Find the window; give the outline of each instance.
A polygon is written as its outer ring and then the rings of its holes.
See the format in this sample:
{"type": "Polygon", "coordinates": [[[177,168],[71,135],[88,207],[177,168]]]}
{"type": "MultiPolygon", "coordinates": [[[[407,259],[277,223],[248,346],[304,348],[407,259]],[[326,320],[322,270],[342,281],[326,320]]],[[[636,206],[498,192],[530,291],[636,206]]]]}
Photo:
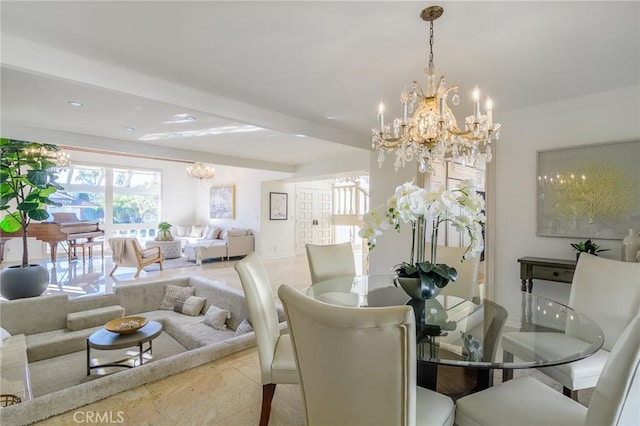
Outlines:
{"type": "Polygon", "coordinates": [[[90,166],[74,164],[58,174],[58,182],[64,187],[63,191],[56,192],[51,198],[62,205],[59,207],[49,206],[48,213],[65,212],[74,212],[79,220],[101,222],[106,235],[128,235],[144,239],[155,237],[155,229],[160,218],[161,172],[152,170],[144,170],[90,166]]]}

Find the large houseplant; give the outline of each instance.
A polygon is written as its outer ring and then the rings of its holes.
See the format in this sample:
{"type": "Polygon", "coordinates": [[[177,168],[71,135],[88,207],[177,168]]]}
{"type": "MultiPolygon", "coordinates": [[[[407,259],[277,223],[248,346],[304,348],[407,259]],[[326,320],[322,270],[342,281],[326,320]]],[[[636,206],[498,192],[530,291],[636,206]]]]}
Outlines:
{"type": "Polygon", "coordinates": [[[409,261],[395,266],[396,280],[411,297],[422,299],[434,298],[449,282],[458,279],[455,267],[437,262],[437,244],[440,225],[449,221],[457,229],[466,231],[471,239],[462,260],[473,257],[483,250],[482,228],[485,218],[482,212],[484,208],[484,200],[475,190],[471,181],[462,181],[454,190],[442,189],[430,192],[409,182],[397,187],[393,196],[388,200],[386,205],[380,206],[365,214],[363,218],[364,224],[358,235],[367,239],[370,250],[375,247],[377,237],[385,230],[391,227],[399,231],[401,223],[412,224],[412,241],[409,261]],[[431,239],[426,241],[427,222],[431,222],[431,239]],[[431,243],[429,261],[426,260],[426,243],[431,243]]]}
{"type": "Polygon", "coordinates": [[[45,205],[60,205],[50,199],[51,194],[63,188],[56,183],[56,165],[54,161],[55,153],[60,149],[55,145],[1,138],[0,143],[1,154],[0,173],[0,210],[4,215],[0,223],[0,227],[3,232],[10,233],[21,231],[23,249],[21,265],[5,268],[2,272],[2,280],[0,291],[4,297],[11,299],[41,295],[47,287],[48,271],[44,268],[29,263],[28,242],[28,228],[32,220],[39,221],[46,220],[49,216],[45,205]]]}

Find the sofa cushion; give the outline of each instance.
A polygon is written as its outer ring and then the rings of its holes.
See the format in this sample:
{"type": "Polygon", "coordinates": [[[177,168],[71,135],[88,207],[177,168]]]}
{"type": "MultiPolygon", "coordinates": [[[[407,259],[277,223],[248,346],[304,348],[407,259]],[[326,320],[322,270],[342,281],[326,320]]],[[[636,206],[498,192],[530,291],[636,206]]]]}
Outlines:
{"type": "Polygon", "coordinates": [[[189,235],[189,237],[196,238],[201,238],[204,228],[204,226],[200,225],[194,225],[193,227],[192,225],[191,231],[189,235]]]}
{"type": "Polygon", "coordinates": [[[0,328],[0,340],[2,340],[2,341],[10,337],[11,337],[11,335],[8,331],[1,327],[0,328]]]}
{"type": "Polygon", "coordinates": [[[248,317],[248,310],[243,292],[238,289],[230,287],[220,282],[210,280],[205,278],[192,276],[189,280],[189,285],[196,288],[195,295],[206,298],[207,302],[204,308],[206,312],[211,305],[227,310],[231,313],[232,317],[228,320],[227,325],[231,330],[235,330],[243,319],[248,317]]]}
{"type": "Polygon", "coordinates": [[[195,296],[188,296],[187,298],[179,297],[174,307],[173,311],[176,312],[192,316],[198,316],[201,312],[203,308],[206,301],[204,298],[195,296]]]}
{"type": "Polygon", "coordinates": [[[184,287],[188,286],[189,282],[189,277],[177,277],[158,281],[130,284],[115,287],[115,293],[117,300],[117,304],[125,308],[125,315],[129,316],[141,313],[160,309],[160,306],[165,294],[167,284],[184,287]]]}
{"type": "Polygon", "coordinates": [[[235,331],[235,335],[238,336],[246,334],[254,331],[253,327],[247,319],[244,319],[239,325],[235,331]]]}
{"type": "Polygon", "coordinates": [[[248,235],[248,230],[246,229],[236,229],[235,228],[227,230],[227,237],[235,237],[244,236],[248,235]]]}
{"type": "Polygon", "coordinates": [[[161,302],[160,307],[161,310],[172,310],[176,304],[177,300],[181,297],[185,299],[190,296],[194,295],[195,288],[191,287],[182,287],[169,284],[166,286],[164,298],[161,302]]]}
{"type": "Polygon", "coordinates": [[[67,314],[67,329],[73,331],[92,327],[101,326],[114,319],[121,318],[124,316],[124,307],[117,305],[113,306],[109,306],[85,311],[75,312],[67,314]]]}
{"type": "Polygon", "coordinates": [[[102,328],[101,326],[72,331],[65,329],[60,329],[26,336],[27,350],[27,355],[29,362],[34,362],[75,352],[86,350],[86,339],[94,332],[102,328]]]}
{"type": "Polygon", "coordinates": [[[205,235],[204,236],[205,239],[210,240],[216,239],[219,237],[221,230],[221,228],[217,227],[210,227],[208,230],[207,234],[205,235]]]}
{"type": "Polygon", "coordinates": [[[177,224],[175,228],[176,236],[181,237],[185,237],[189,235],[191,230],[191,226],[178,225],[177,224]]]}
{"type": "Polygon", "coordinates": [[[232,315],[229,311],[222,309],[214,305],[211,305],[206,312],[204,318],[204,324],[208,325],[213,328],[222,331],[227,330],[226,322],[230,319],[232,315]]]}

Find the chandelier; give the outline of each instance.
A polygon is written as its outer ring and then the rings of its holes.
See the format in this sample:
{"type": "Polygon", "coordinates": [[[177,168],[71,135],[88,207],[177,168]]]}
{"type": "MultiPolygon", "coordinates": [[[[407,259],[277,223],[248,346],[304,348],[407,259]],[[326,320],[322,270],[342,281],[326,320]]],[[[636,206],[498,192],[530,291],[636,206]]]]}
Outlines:
{"type": "Polygon", "coordinates": [[[430,6],[421,12],[421,18],[430,23],[429,52],[429,60],[426,72],[427,82],[425,91],[415,80],[410,91],[404,90],[401,94],[402,118],[395,118],[391,125],[385,125],[384,114],[384,104],[380,102],[378,114],[378,129],[373,129],[372,147],[379,151],[378,163],[381,167],[385,159],[385,152],[395,152],[395,168],[404,167],[406,162],[416,159],[419,163],[419,169],[422,173],[434,171],[433,162],[441,162],[445,160],[457,160],[465,164],[475,165],[479,161],[491,161],[491,141],[499,137],[500,124],[492,122],[492,100],[487,98],[485,115],[480,112],[480,94],[477,85],[473,92],[473,114],[466,118],[462,131],[457,125],[456,119],[447,102],[450,95],[452,105],[459,105],[458,86],[446,86],[444,75],[436,82],[437,71],[433,62],[433,22],[443,14],[443,8],[439,6],[430,6]]]}
{"type": "Polygon", "coordinates": [[[30,148],[25,150],[25,154],[30,157],[35,158],[41,158],[45,159],[53,164],[52,168],[56,170],[61,170],[69,167],[71,163],[69,154],[63,151],[56,148],[52,148],[48,146],[43,145],[36,148],[30,148]]]}
{"type": "Polygon", "coordinates": [[[215,169],[209,166],[202,163],[197,163],[192,166],[186,166],[187,175],[192,178],[202,180],[212,179],[215,175],[215,169]]]}

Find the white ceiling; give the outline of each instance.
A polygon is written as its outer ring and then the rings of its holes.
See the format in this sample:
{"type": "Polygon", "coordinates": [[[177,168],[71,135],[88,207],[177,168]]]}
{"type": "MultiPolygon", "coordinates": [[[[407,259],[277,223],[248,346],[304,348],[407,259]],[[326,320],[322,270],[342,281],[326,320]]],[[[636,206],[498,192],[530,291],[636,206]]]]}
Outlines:
{"type": "MultiPolygon", "coordinates": [[[[415,79],[422,82],[428,54],[428,26],[418,15],[431,2],[306,2],[131,1],[39,2],[2,0],[1,5],[2,45],[1,102],[3,137],[56,134],[56,140],[126,152],[146,152],[160,156],[294,172],[300,166],[322,160],[361,154],[370,148],[370,130],[376,123],[377,104],[384,98],[391,116],[399,113],[399,93],[415,79]],[[166,123],[182,112],[198,117],[194,123],[166,123]],[[80,109],[67,105],[73,99],[85,104],[80,109]],[[164,135],[158,139],[142,140],[149,134],[164,135]],[[127,133],[123,127],[133,127],[137,130],[127,133]]],[[[640,85],[640,3],[636,1],[500,2],[439,2],[446,12],[435,24],[434,61],[450,83],[460,87],[462,113],[470,113],[470,93],[476,83],[494,99],[494,119],[499,122],[501,113],[599,92],[640,85]]]]}

